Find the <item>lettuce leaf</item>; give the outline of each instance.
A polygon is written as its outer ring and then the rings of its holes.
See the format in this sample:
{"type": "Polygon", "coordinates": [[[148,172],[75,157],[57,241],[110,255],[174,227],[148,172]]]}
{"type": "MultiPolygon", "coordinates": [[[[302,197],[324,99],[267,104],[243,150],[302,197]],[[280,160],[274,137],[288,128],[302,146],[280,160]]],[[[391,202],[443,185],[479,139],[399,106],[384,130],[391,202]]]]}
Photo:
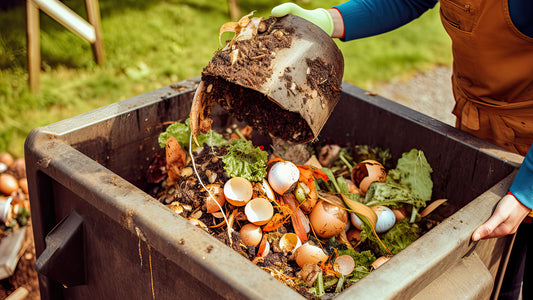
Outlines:
{"type": "Polygon", "coordinates": [[[397,178],[398,183],[410,189],[414,197],[427,201],[431,200],[433,185],[431,177],[432,169],[427,160],[422,150],[413,149],[408,152],[403,153],[401,158],[398,160],[395,171],[391,174],[393,178],[397,178]],[[395,172],[399,172],[401,174],[395,174],[395,172]]]}
{"type": "MultiPolygon", "coordinates": [[[[380,235],[380,239],[391,252],[394,255],[400,252],[420,237],[420,230],[417,224],[409,223],[408,217],[396,223],[389,231],[380,235]]],[[[381,245],[374,235],[370,231],[367,226],[363,225],[363,230],[361,233],[361,241],[369,243],[374,251],[379,255],[390,255],[381,245]]]]}
{"type": "Polygon", "coordinates": [[[247,179],[250,181],[258,182],[263,180],[267,173],[266,170],[266,165],[268,158],[268,153],[262,150],[258,147],[254,147],[251,141],[241,139],[233,140],[232,144],[228,146],[228,152],[223,156],[224,168],[229,177],[242,177],[247,179]]]}
{"type": "Polygon", "coordinates": [[[418,209],[426,206],[426,201],[419,198],[415,197],[413,193],[406,187],[394,182],[373,182],[370,186],[365,196],[365,205],[372,206],[380,205],[387,206],[390,208],[400,208],[404,204],[409,204],[418,209]]]}
{"type": "MultiPolygon", "coordinates": [[[[176,122],[167,127],[167,129],[158,136],[158,142],[161,148],[164,148],[167,140],[172,136],[176,138],[181,147],[186,151],[189,147],[189,143],[191,132],[188,118],[183,122],[176,122]]],[[[197,138],[200,148],[205,144],[209,146],[220,146],[225,145],[228,141],[220,134],[212,130],[211,130],[205,134],[199,134],[197,138]]]]}

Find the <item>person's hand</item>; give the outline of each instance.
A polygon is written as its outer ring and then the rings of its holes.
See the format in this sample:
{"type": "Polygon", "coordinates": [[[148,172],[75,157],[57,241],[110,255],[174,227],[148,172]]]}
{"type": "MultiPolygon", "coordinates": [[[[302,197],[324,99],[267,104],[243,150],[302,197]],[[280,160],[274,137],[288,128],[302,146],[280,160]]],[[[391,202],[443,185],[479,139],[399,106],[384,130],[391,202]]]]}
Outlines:
{"type": "Polygon", "coordinates": [[[313,10],[308,10],[302,8],[296,4],[288,2],[277,6],[272,9],[271,14],[276,17],[281,17],[286,15],[291,14],[301,17],[313,23],[318,26],[325,31],[328,35],[332,36],[334,29],[334,22],[332,17],[328,10],[322,8],[318,8],[313,10]]]}
{"type": "Polygon", "coordinates": [[[472,240],[475,241],[482,239],[496,238],[515,233],[523,219],[527,216],[531,209],[522,204],[512,195],[508,194],[501,199],[491,217],[483,224],[476,229],[472,235],[472,240]]]}

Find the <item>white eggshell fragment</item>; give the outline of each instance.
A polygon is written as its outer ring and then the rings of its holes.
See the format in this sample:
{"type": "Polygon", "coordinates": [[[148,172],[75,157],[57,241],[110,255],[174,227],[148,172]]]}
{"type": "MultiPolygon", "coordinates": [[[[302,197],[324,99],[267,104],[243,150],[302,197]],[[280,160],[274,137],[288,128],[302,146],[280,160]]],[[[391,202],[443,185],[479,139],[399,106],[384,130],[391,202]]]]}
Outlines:
{"type": "Polygon", "coordinates": [[[351,175],[352,180],[360,191],[363,196],[367,191],[371,183],[378,181],[379,182],[385,182],[387,174],[384,166],[380,163],[374,160],[365,160],[360,163],[355,167],[353,169],[351,175]]]}
{"type": "Polygon", "coordinates": [[[331,203],[321,200],[317,202],[309,216],[309,221],[317,235],[322,238],[329,238],[335,236],[344,231],[348,222],[348,212],[342,208],[344,206],[341,200],[337,197],[329,194],[327,199],[333,203],[331,203]]]}
{"type": "Polygon", "coordinates": [[[281,161],[275,163],[270,169],[268,173],[268,182],[273,190],[277,193],[281,195],[292,191],[295,187],[298,181],[299,177],[299,170],[294,163],[287,161],[281,161]]]}
{"type": "Polygon", "coordinates": [[[362,221],[355,213],[351,212],[350,215],[350,220],[353,226],[359,230],[361,230],[362,222],[362,221]]]}
{"type": "Polygon", "coordinates": [[[268,200],[269,199],[271,201],[275,201],[275,195],[267,180],[265,179],[263,179],[262,187],[265,194],[268,200]]]}
{"type": "Polygon", "coordinates": [[[252,223],[256,225],[264,225],[272,218],[274,211],[273,207],[271,203],[268,199],[262,198],[254,198],[247,203],[245,207],[245,214],[248,220],[252,223]]]}
{"type": "Polygon", "coordinates": [[[372,206],[371,209],[375,212],[378,217],[375,229],[377,233],[382,233],[386,232],[392,228],[396,222],[396,218],[394,212],[389,208],[385,206],[372,206]]]}
{"type": "Polygon", "coordinates": [[[227,201],[231,204],[235,206],[244,206],[252,198],[253,192],[253,188],[251,183],[247,179],[240,177],[234,177],[227,181],[224,186],[224,195],[227,201]]]}
{"type": "Polygon", "coordinates": [[[279,246],[282,251],[286,253],[293,252],[299,247],[302,245],[300,240],[296,234],[294,233],[286,233],[280,238],[279,242],[279,246]]]}
{"type": "Polygon", "coordinates": [[[206,212],[208,213],[212,213],[220,210],[220,209],[224,204],[226,200],[224,194],[223,188],[218,184],[210,184],[206,186],[206,187],[209,192],[207,197],[206,198],[205,202],[206,206],[206,212]]]}
{"type": "Polygon", "coordinates": [[[247,223],[249,224],[244,225],[239,232],[243,243],[248,246],[252,246],[256,247],[261,242],[263,233],[261,227],[257,225],[251,223],[247,223]]]}
{"type": "Polygon", "coordinates": [[[320,262],[325,262],[328,258],[328,257],[321,248],[307,243],[306,243],[296,249],[294,254],[296,263],[301,267],[309,263],[316,264],[320,262]]]}
{"type": "Polygon", "coordinates": [[[353,258],[349,255],[340,255],[335,261],[333,267],[335,271],[340,273],[343,275],[348,275],[352,273],[355,267],[355,262],[353,258]]]}

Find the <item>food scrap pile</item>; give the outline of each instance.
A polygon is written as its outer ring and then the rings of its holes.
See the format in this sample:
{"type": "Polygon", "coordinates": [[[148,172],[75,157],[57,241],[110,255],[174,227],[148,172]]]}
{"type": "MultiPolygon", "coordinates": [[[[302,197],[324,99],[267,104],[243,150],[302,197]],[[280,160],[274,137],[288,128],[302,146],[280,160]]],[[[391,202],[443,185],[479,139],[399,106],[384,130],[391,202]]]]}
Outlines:
{"type": "Polygon", "coordinates": [[[171,125],[159,137],[159,144],[164,150],[164,155],[157,155],[148,169],[146,179],[152,186],[149,193],[173,211],[227,245],[282,282],[309,299],[339,293],[378,267],[382,263],[405,248],[439,222],[441,218],[428,213],[443,201],[435,201],[430,205],[432,193],[431,167],[422,151],[411,148],[394,163],[389,150],[365,145],[309,145],[274,144],[268,149],[254,146],[251,140],[251,127],[238,128],[236,124],[220,134],[212,130],[197,137],[198,145],[192,141],[188,119],[171,125]]]}
{"type": "Polygon", "coordinates": [[[14,228],[26,225],[30,217],[30,210],[28,194],[28,187],[26,177],[25,163],[23,158],[14,158],[10,153],[4,152],[0,154],[0,239],[6,235],[14,228]]]}

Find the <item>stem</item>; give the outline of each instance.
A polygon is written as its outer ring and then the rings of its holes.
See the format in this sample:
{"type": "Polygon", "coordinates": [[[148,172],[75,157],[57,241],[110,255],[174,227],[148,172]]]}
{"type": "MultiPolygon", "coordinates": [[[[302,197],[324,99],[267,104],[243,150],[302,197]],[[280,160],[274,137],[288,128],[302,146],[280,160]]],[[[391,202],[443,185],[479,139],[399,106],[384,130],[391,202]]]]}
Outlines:
{"type": "Polygon", "coordinates": [[[342,153],[339,153],[339,158],[349,169],[351,173],[353,167],[347,160],[342,153]]]}
{"type": "Polygon", "coordinates": [[[412,213],[410,219],[409,223],[410,221],[410,223],[414,223],[416,219],[416,214],[417,216],[418,210],[414,207],[413,206],[412,213]]]}
{"type": "Polygon", "coordinates": [[[345,278],[344,274],[343,276],[342,274],[337,283],[337,285],[335,291],[335,293],[340,293],[342,290],[344,284],[345,278]]]}
{"type": "Polygon", "coordinates": [[[323,276],[322,272],[319,272],[317,280],[317,292],[316,296],[319,298],[323,295],[325,294],[323,282],[323,276]]]}
{"type": "Polygon", "coordinates": [[[241,139],[246,140],[246,139],[242,134],[239,129],[236,129],[235,132],[239,137],[241,139]]]}

